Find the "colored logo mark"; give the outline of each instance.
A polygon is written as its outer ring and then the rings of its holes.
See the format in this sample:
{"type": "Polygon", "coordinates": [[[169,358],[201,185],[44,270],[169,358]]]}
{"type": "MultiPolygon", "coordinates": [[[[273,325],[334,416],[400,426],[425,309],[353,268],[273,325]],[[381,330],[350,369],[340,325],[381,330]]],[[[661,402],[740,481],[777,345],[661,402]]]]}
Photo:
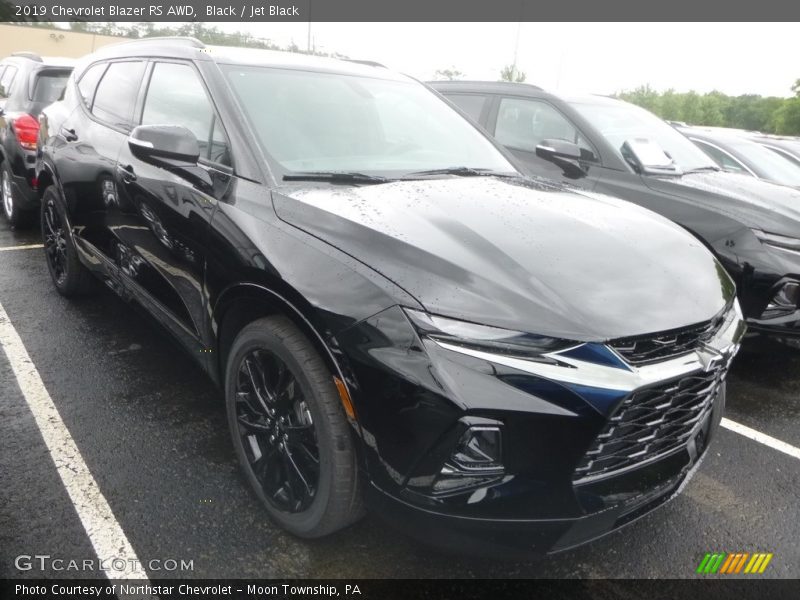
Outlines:
{"type": "Polygon", "coordinates": [[[773,553],[731,553],[717,552],[715,553],[706,553],[696,570],[697,574],[760,574],[764,572],[773,557],[773,553]]]}

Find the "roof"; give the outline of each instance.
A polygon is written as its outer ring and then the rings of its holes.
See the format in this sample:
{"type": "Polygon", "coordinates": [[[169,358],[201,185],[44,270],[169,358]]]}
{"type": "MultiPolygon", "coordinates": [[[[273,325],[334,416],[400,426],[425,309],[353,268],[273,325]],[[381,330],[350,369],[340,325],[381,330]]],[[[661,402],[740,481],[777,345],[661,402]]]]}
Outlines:
{"type": "Polygon", "coordinates": [[[41,56],[32,52],[16,52],[2,59],[5,62],[14,62],[18,63],[25,62],[32,63],[43,68],[73,68],[77,61],[71,58],[59,57],[41,56]]]}
{"type": "Polygon", "coordinates": [[[263,66],[325,72],[400,80],[410,80],[371,61],[359,61],[322,57],[295,52],[207,45],[194,38],[178,37],[168,38],[145,38],[127,41],[102,47],[91,56],[95,58],[106,58],[136,56],[149,57],[166,57],[213,61],[219,64],[231,64],[263,66]]]}
{"type": "Polygon", "coordinates": [[[449,80],[447,81],[428,81],[428,85],[438,90],[452,92],[461,91],[514,94],[521,95],[529,95],[535,97],[545,97],[549,96],[560,99],[566,102],[602,104],[618,103],[623,101],[608,96],[588,94],[578,95],[553,92],[532,84],[501,81],[483,81],[449,80]]]}

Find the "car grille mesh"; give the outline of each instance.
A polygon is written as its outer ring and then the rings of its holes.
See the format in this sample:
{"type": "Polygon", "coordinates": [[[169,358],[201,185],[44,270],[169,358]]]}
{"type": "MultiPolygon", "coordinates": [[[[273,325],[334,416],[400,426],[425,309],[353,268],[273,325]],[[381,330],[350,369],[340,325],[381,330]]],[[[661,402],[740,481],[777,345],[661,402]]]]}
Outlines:
{"type": "Polygon", "coordinates": [[[685,445],[696,429],[710,412],[724,374],[725,368],[719,367],[713,371],[699,373],[634,391],[624,399],[579,465],[574,474],[575,481],[605,476],[670,453],[685,445]]]}
{"type": "Polygon", "coordinates": [[[630,364],[637,366],[680,356],[696,350],[702,343],[712,339],[724,322],[725,312],[714,319],[701,324],[645,337],[626,338],[613,341],[608,344],[630,364]]]}

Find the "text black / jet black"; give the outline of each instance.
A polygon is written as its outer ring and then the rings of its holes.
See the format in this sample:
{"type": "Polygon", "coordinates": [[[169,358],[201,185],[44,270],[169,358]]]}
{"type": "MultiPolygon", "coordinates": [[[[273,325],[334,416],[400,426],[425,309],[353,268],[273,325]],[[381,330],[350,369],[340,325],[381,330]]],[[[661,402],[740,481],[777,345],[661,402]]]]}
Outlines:
{"type": "Polygon", "coordinates": [[[583,543],[629,522],[669,499],[701,459],[720,420],[725,400],[725,375],[744,330],[732,280],[700,242],[668,220],[621,200],[589,196],[521,178],[500,148],[424,85],[376,66],[283,53],[207,48],[193,39],[135,41],[104,49],[80,62],[61,100],[44,111],[39,181],[43,196],[42,227],[49,271],[58,290],[67,296],[89,291],[93,274],[125,299],[141,304],[178,339],[224,391],[231,433],[245,476],[274,520],[298,536],[320,537],[360,517],[363,502],[429,543],[480,553],[542,552],[583,543]]]}

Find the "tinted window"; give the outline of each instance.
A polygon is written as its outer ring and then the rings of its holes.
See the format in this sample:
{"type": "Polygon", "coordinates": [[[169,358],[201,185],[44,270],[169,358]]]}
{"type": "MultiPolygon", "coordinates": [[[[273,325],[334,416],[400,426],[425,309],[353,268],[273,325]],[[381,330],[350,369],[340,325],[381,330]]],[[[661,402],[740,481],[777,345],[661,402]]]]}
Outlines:
{"type": "Polygon", "coordinates": [[[559,139],[571,142],[588,151],[592,151],[591,147],[572,124],[559,112],[549,104],[543,101],[509,98],[503,98],[500,104],[497,120],[495,136],[499,142],[508,147],[531,152],[535,152],[536,146],[546,139],[559,139]]]}
{"type": "Polygon", "coordinates": [[[60,99],[69,77],[69,72],[45,72],[38,75],[35,80],[32,96],[32,100],[37,103],[50,104],[60,99]]]}
{"type": "Polygon", "coordinates": [[[98,83],[103,75],[108,65],[104,63],[94,65],[84,72],[78,84],[78,87],[82,100],[87,108],[91,109],[98,83]]]}
{"type": "Polygon", "coordinates": [[[144,69],[144,62],[121,62],[110,64],[97,89],[91,112],[98,118],[111,124],[129,130],[134,108],[144,69]]]}
{"type": "Polygon", "coordinates": [[[700,140],[694,139],[692,140],[721,167],[729,171],[750,175],[749,171],[739,162],[731,156],[720,149],[715,147],[700,140]]]}
{"type": "Polygon", "coordinates": [[[767,148],[797,165],[800,166],[800,148],[798,148],[798,154],[794,155],[782,149],[770,146],[766,146],[767,148]]]}
{"type": "Polygon", "coordinates": [[[10,95],[13,82],[18,69],[13,66],[8,66],[0,78],[0,98],[6,98],[10,95]]]}
{"type": "Polygon", "coordinates": [[[476,122],[480,122],[480,117],[487,100],[487,96],[461,94],[449,95],[448,98],[451,101],[476,122]]]}
{"type": "Polygon", "coordinates": [[[228,147],[224,134],[215,116],[215,112],[198,75],[192,67],[183,64],[169,63],[157,63],[154,68],[147,92],[142,118],[142,125],[154,125],[158,124],[179,125],[187,128],[197,137],[201,150],[201,157],[224,164],[229,164],[228,147]]]}

